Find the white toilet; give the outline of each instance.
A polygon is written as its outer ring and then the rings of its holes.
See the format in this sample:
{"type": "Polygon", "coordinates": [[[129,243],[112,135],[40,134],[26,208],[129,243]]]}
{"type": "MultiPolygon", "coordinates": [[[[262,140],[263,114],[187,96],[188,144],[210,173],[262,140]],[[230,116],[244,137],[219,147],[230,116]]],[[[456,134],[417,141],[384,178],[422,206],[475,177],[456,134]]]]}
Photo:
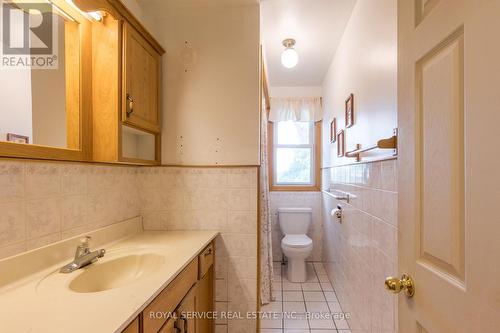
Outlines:
{"type": "Polygon", "coordinates": [[[288,280],[292,282],[305,282],[307,278],[305,259],[311,254],[313,247],[313,241],[306,234],[312,221],[312,210],[309,208],[278,208],[278,215],[281,232],[285,236],[281,242],[281,247],[284,254],[288,260],[288,280]]]}

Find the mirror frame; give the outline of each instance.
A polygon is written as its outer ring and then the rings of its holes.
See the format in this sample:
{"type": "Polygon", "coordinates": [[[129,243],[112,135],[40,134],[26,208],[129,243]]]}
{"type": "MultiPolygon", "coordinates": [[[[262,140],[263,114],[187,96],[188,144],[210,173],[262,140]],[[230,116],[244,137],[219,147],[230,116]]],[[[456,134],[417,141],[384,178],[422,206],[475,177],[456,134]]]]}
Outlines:
{"type": "Polygon", "coordinates": [[[80,26],[80,113],[80,118],[79,137],[80,144],[78,150],[37,145],[6,142],[0,142],[0,157],[39,159],[50,160],[75,161],[91,161],[92,149],[92,124],[91,120],[92,106],[92,29],[91,22],[65,0],[51,0],[52,3],[76,21],[80,26]]]}

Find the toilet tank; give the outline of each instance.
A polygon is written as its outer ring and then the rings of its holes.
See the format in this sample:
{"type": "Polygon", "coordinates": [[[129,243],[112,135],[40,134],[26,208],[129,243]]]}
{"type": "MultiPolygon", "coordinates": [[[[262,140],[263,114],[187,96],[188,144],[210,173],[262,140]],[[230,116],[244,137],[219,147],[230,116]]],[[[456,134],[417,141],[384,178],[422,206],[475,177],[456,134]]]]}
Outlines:
{"type": "Polygon", "coordinates": [[[312,218],[312,208],[278,208],[278,218],[280,226],[281,231],[283,235],[298,234],[307,234],[312,218]]]}

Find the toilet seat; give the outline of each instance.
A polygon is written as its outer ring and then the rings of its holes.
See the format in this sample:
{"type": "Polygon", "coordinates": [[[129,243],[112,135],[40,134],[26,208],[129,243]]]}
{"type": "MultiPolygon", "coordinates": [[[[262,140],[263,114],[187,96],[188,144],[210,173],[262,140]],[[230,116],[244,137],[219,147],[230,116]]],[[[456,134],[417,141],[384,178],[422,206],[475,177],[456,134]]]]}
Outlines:
{"type": "Polygon", "coordinates": [[[304,248],[312,246],[313,240],[306,235],[304,234],[300,234],[298,235],[286,235],[282,240],[282,245],[283,245],[290,248],[304,248]]]}

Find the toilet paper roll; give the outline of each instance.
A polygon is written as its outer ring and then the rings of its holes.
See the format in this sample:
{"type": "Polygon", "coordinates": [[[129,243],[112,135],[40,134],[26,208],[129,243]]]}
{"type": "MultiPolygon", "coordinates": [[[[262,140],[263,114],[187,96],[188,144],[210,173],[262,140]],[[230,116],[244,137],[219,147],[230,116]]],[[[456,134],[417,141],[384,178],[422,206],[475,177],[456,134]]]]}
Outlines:
{"type": "Polygon", "coordinates": [[[331,211],[331,215],[333,219],[340,223],[342,222],[342,210],[337,208],[338,209],[334,209],[331,211]]]}

